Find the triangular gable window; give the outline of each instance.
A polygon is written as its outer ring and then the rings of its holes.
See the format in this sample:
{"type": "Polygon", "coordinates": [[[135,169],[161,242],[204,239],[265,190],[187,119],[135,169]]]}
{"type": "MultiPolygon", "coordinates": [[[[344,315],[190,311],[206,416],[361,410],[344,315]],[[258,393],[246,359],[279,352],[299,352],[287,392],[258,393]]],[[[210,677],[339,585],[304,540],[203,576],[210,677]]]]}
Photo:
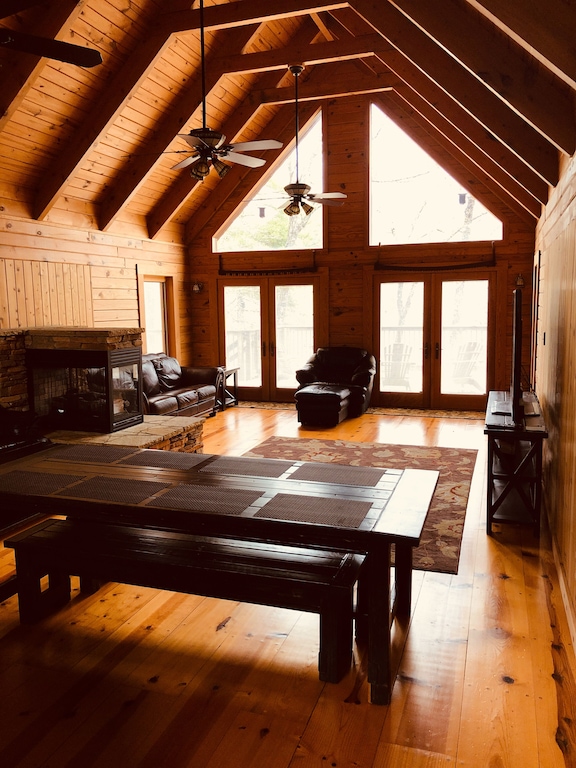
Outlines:
{"type": "Polygon", "coordinates": [[[370,161],[370,245],[380,245],[502,240],[503,224],[454,179],[417,144],[375,105],[372,105],[371,116],[370,161]]]}
{"type": "MultiPolygon", "coordinates": [[[[226,224],[213,239],[213,250],[217,252],[253,251],[295,249],[316,249],[322,247],[322,205],[315,205],[311,215],[287,216],[283,210],[290,201],[284,190],[285,185],[295,182],[295,153],[293,149],[284,160],[273,172],[266,183],[253,192],[251,198],[236,214],[232,221],[226,224]]],[[[323,168],[322,157],[322,124],[321,112],[299,136],[299,180],[311,187],[312,191],[318,193],[322,191],[323,168]]]]}

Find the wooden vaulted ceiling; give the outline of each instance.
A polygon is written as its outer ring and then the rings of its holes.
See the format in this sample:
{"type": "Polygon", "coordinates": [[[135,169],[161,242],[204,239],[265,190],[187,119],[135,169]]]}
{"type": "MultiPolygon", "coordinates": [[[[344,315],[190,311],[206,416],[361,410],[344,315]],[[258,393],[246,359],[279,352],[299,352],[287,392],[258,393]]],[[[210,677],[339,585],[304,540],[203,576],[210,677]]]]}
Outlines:
{"type": "MultiPolygon", "coordinates": [[[[535,223],[558,177],[559,155],[571,156],[575,149],[576,50],[573,44],[576,6],[557,0],[537,3],[530,0],[351,0],[344,3],[327,0],[206,0],[204,10],[208,125],[226,134],[228,142],[274,137],[288,146],[294,137],[293,79],[286,67],[293,62],[307,65],[299,86],[303,119],[327,99],[374,92],[408,110],[422,127],[512,210],[535,223]]],[[[0,48],[0,197],[7,201],[2,208],[42,221],[73,221],[111,232],[131,220],[144,225],[151,238],[172,237],[176,229],[189,241],[198,225],[231,199],[244,197],[247,183],[255,185],[283,150],[266,151],[266,167],[255,170],[236,165],[222,181],[213,171],[204,182],[196,182],[186,170],[172,170],[186,144],[177,135],[202,125],[199,11],[190,1],[174,0],[58,0],[3,18],[1,26],[98,49],[104,63],[89,69],[0,48]]]]}

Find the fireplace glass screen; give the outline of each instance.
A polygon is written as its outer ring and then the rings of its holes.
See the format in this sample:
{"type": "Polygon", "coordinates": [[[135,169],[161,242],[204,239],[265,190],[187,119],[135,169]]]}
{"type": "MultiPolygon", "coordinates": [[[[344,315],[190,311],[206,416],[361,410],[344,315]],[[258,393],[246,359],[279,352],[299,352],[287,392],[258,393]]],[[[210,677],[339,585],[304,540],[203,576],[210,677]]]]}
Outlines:
{"type": "Polygon", "coordinates": [[[134,361],[125,361],[126,352],[114,353],[101,353],[94,359],[85,358],[87,353],[76,355],[86,359],[81,362],[93,362],[95,365],[62,365],[58,355],[53,353],[52,365],[47,365],[48,356],[31,354],[28,361],[31,371],[32,400],[35,414],[50,428],[102,432],[113,432],[143,421],[140,388],[140,352],[134,361]],[[119,361],[113,359],[115,354],[122,357],[119,361]]]}

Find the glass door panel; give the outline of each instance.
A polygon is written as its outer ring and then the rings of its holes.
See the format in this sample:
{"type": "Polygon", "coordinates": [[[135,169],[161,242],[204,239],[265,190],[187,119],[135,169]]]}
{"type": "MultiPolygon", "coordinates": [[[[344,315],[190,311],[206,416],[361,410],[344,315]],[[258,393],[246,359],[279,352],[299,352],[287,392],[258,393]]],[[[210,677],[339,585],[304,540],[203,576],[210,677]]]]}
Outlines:
{"type": "Polygon", "coordinates": [[[313,285],[275,285],[274,296],[275,334],[275,389],[284,388],[293,391],[298,386],[295,376],[295,372],[314,353],[314,300],[313,285]]]}
{"type": "Polygon", "coordinates": [[[487,366],[488,314],[488,280],[478,280],[476,281],[446,281],[442,283],[441,338],[441,374],[440,393],[452,395],[485,395],[487,391],[487,366]]]}
{"type": "Polygon", "coordinates": [[[226,366],[230,368],[239,367],[238,382],[240,387],[261,388],[263,383],[262,352],[262,330],[261,289],[259,285],[225,285],[224,290],[224,321],[226,366]]]}
{"type": "Polygon", "coordinates": [[[379,335],[380,361],[380,392],[422,393],[423,389],[424,297],[424,282],[388,282],[380,284],[380,331],[379,335]]]}
{"type": "Polygon", "coordinates": [[[378,310],[375,320],[376,347],[379,352],[378,391],[373,393],[373,404],[385,406],[481,410],[485,408],[489,379],[488,350],[491,336],[490,309],[491,274],[486,272],[473,279],[454,274],[449,280],[438,274],[431,274],[420,280],[409,279],[376,283],[375,294],[378,310]]]}
{"type": "Polygon", "coordinates": [[[318,315],[318,290],[316,278],[299,283],[297,278],[277,278],[261,277],[226,284],[222,281],[220,295],[223,305],[224,328],[220,332],[220,349],[227,368],[238,368],[238,382],[241,399],[253,400],[292,401],[294,392],[298,385],[294,374],[312,354],[315,348],[315,327],[318,315]]]}

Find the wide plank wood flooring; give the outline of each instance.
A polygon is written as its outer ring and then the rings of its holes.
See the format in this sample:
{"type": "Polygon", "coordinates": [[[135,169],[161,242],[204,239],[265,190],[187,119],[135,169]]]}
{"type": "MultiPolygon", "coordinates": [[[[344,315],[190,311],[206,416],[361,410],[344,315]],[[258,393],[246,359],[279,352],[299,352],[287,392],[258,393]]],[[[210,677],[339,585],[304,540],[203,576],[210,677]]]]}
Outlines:
{"type": "MultiPolygon", "coordinates": [[[[16,596],[0,605],[0,766],[8,768],[323,768],[457,768],[576,768],[576,695],[574,655],[547,536],[538,544],[529,531],[509,526],[492,539],[485,535],[485,439],[482,420],[365,415],[328,430],[300,428],[294,411],[238,407],[205,421],[204,452],[241,455],[272,435],[473,448],[479,451],[465,526],[459,575],[415,572],[413,617],[390,707],[369,705],[363,657],[355,650],[355,666],[339,685],[322,684],[317,676],[318,616],[309,614],[113,584],[88,597],[78,597],[56,615],[35,626],[19,626],[16,596]]],[[[12,569],[12,550],[0,550],[0,578],[12,569]]]]}

